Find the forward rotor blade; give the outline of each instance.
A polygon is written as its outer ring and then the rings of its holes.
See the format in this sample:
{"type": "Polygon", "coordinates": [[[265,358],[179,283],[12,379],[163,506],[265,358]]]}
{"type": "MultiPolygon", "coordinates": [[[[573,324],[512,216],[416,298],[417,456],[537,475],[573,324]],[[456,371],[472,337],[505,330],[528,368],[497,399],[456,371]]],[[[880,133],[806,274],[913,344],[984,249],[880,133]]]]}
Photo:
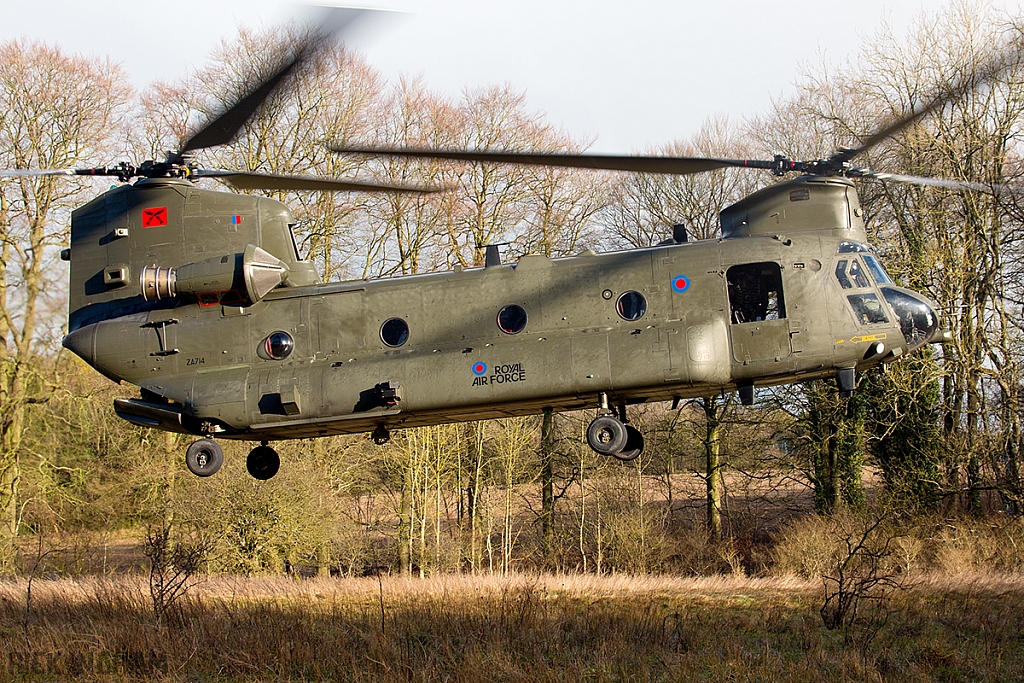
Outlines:
{"type": "Polygon", "coordinates": [[[289,56],[282,56],[280,65],[273,73],[200,129],[182,144],[178,154],[228,143],[233,140],[239,130],[289,75],[328,43],[328,39],[354,23],[357,19],[374,10],[347,8],[326,8],[316,28],[305,41],[295,46],[289,56]]]}
{"type": "Polygon", "coordinates": [[[59,176],[116,176],[121,177],[127,172],[134,171],[134,168],[126,165],[111,167],[54,169],[40,169],[22,170],[16,169],[0,170],[0,177],[36,177],[59,176]]]}
{"type": "Polygon", "coordinates": [[[208,170],[199,170],[192,175],[196,178],[209,177],[222,179],[238,189],[255,190],[289,190],[332,191],[390,192],[429,193],[442,192],[449,188],[422,186],[374,183],[370,182],[300,175],[288,175],[247,172],[208,170]]]}
{"type": "Polygon", "coordinates": [[[983,192],[989,194],[999,194],[1003,193],[1016,194],[1024,194],[1024,186],[1008,184],[987,184],[975,182],[916,176],[866,171],[853,177],[859,177],[875,179],[883,181],[891,181],[922,186],[935,187],[953,190],[967,190],[983,192]]]}
{"type": "Polygon", "coordinates": [[[830,161],[840,163],[850,160],[931,113],[939,110],[970,92],[992,81],[1013,65],[1019,65],[1022,55],[1019,47],[1013,46],[1005,49],[989,63],[981,68],[973,70],[967,69],[957,81],[937,94],[929,101],[915,108],[911,113],[884,126],[873,134],[862,140],[860,145],[854,148],[840,150],[831,156],[830,161]]]}
{"type": "Polygon", "coordinates": [[[700,173],[728,167],[742,167],[772,169],[774,162],[753,160],[735,160],[693,157],[630,156],[551,153],[482,152],[474,151],[421,149],[417,148],[392,148],[356,147],[341,145],[330,145],[329,149],[337,153],[412,158],[428,158],[472,162],[486,162],[549,166],[681,175],[700,173]]]}
{"type": "Polygon", "coordinates": [[[75,169],[46,169],[42,170],[0,170],[0,177],[40,177],[51,176],[74,175],[79,175],[75,169]]]}

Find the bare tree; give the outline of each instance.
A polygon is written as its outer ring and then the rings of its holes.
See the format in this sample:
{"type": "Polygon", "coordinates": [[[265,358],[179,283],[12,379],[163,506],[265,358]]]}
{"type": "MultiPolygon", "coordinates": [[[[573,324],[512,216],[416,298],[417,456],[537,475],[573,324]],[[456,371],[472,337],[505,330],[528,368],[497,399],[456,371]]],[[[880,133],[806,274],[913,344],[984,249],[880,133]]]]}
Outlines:
{"type": "MultiPolygon", "coordinates": [[[[49,297],[47,283],[63,269],[52,268],[56,246],[66,243],[68,210],[86,185],[54,177],[21,177],[2,185],[0,196],[0,359],[2,366],[0,390],[0,568],[8,568],[18,527],[18,495],[22,436],[29,404],[46,400],[49,389],[38,373],[37,356],[56,347],[55,304],[49,297]]],[[[0,166],[13,169],[62,168],[90,163],[107,155],[116,137],[129,90],[120,69],[102,60],[66,56],[56,49],[42,44],[19,41],[0,46],[0,166]]]]}
{"type": "MultiPolygon", "coordinates": [[[[679,176],[650,174],[624,174],[612,187],[607,209],[601,213],[601,221],[616,237],[620,243],[636,247],[651,246],[671,236],[675,224],[684,223],[692,239],[710,239],[719,234],[718,212],[753,191],[766,182],[764,176],[746,170],[729,168],[705,173],[679,176]]],[[[727,118],[719,116],[708,119],[691,139],[666,144],[651,153],[669,156],[701,156],[743,158],[751,156],[754,143],[739,126],[732,124],[727,118]]]]}
{"type": "MultiPolygon", "coordinates": [[[[322,175],[332,177],[355,177],[362,164],[358,159],[332,154],[327,148],[328,141],[369,140],[384,110],[382,99],[385,83],[360,57],[338,46],[318,53],[313,61],[291,77],[291,82],[265,102],[230,145],[199,151],[197,161],[206,166],[264,172],[322,175]]],[[[216,115],[279,65],[275,57],[286,52],[289,45],[300,41],[307,27],[294,27],[261,31],[241,29],[237,38],[223,43],[206,66],[172,84],[156,83],[142,97],[135,145],[138,154],[159,158],[168,146],[175,146],[203,121],[216,115]]],[[[361,252],[361,239],[356,229],[366,197],[358,193],[285,192],[264,192],[290,205],[296,214],[300,251],[319,266],[325,279],[361,274],[348,260],[361,252]]]]}
{"type": "MultiPolygon", "coordinates": [[[[962,0],[936,13],[923,14],[905,39],[886,27],[866,43],[858,62],[839,67],[821,66],[805,76],[796,96],[778,104],[770,117],[755,123],[753,134],[774,150],[799,158],[817,158],[841,147],[854,146],[883,123],[902,117],[937,94],[964,83],[976,85],[961,97],[875,147],[855,162],[883,171],[959,179],[988,185],[1016,181],[1020,176],[1020,129],[1024,107],[1024,68],[1012,47],[1021,43],[1021,27],[982,3],[962,0]],[[998,59],[1006,67],[986,84],[980,81],[998,59]]],[[[979,512],[985,464],[1012,461],[1012,466],[998,468],[1009,482],[1014,480],[1020,440],[1020,370],[1014,358],[1021,341],[1021,320],[1004,302],[1023,301],[1015,256],[1021,252],[1021,214],[1010,199],[990,194],[867,181],[859,188],[872,242],[884,254],[897,282],[928,294],[942,306],[942,324],[954,337],[938,354],[915,366],[921,377],[905,386],[912,391],[940,375],[947,491],[965,493],[963,504],[979,512]]],[[[862,426],[836,423],[837,431],[851,434],[862,426]]]]}

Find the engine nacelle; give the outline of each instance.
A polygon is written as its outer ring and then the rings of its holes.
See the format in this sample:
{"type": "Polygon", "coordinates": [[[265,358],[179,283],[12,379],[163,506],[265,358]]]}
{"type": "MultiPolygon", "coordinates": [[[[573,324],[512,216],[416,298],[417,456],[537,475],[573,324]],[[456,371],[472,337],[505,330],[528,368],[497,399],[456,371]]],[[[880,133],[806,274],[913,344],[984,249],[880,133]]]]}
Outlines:
{"type": "Polygon", "coordinates": [[[287,281],[289,273],[288,266],[282,261],[259,247],[249,244],[243,253],[222,255],[174,268],[149,265],[142,269],[140,282],[142,298],[146,301],[164,300],[183,294],[192,294],[203,304],[231,303],[247,306],[259,301],[269,292],[287,281]]]}

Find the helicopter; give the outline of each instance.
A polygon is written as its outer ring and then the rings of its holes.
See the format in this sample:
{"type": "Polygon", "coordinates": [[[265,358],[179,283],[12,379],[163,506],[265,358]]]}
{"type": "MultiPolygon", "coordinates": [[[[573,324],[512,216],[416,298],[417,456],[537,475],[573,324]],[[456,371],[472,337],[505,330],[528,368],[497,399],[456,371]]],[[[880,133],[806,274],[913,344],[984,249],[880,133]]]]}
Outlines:
{"type": "Polygon", "coordinates": [[[967,91],[967,80],[865,138],[860,145],[817,160],[753,160],[331,146],[336,154],[432,158],[463,162],[534,164],[651,173],[690,174],[737,166],[799,176],[771,184],[720,211],[721,238],[691,241],[683,225],[656,246],[551,259],[531,253],[504,264],[497,246],[487,246],[484,266],[381,279],[323,282],[312,263],[301,258],[293,232],[295,220],[287,205],[267,197],[198,188],[195,181],[213,177],[245,190],[433,192],[444,188],[365,183],[342,179],[200,168],[190,160],[195,151],[229,143],[264,101],[355,15],[336,11],[324,28],[293,48],[274,72],[231,104],[163,160],[96,168],[1,171],[0,175],[100,175],[124,182],[72,212],[70,245],[60,256],[71,263],[67,348],[107,378],[139,386],[139,397],[115,399],[114,412],[132,424],[200,437],[185,450],[186,467],[201,478],[215,474],[224,462],[220,438],[257,442],[247,457],[247,471],[258,480],[270,479],[281,467],[272,441],[370,432],[375,443],[386,444],[393,429],[557,411],[597,410],[585,436],[592,450],[628,462],[642,453],[645,438],[628,420],[627,406],[734,391],[749,406],[757,388],[834,377],[842,395],[856,390],[857,374],[949,337],[940,327],[936,303],[894,283],[868,241],[854,177],[993,193],[1002,189],[970,182],[880,173],[852,165],[855,157],[967,91]]]}

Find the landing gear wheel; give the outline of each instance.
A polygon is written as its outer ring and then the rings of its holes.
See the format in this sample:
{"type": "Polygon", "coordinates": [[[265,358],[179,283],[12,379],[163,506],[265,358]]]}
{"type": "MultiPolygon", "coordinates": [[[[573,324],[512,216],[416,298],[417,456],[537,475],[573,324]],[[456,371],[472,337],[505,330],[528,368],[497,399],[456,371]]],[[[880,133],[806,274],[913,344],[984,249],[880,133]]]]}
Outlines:
{"type": "Polygon", "coordinates": [[[644,446],[644,438],[641,432],[631,425],[627,424],[625,426],[627,437],[626,444],[620,452],[611,454],[616,458],[622,461],[629,461],[633,460],[643,452],[644,446]]]}
{"type": "Polygon", "coordinates": [[[187,449],[185,459],[187,468],[194,474],[200,477],[209,477],[216,473],[220,468],[223,462],[223,451],[219,444],[211,439],[201,439],[192,443],[187,449]]]}
{"type": "Polygon", "coordinates": [[[628,437],[626,425],[617,418],[609,415],[602,415],[594,419],[590,424],[587,430],[587,443],[596,452],[603,455],[616,455],[626,446],[628,437]]]}
{"type": "Polygon", "coordinates": [[[278,453],[272,448],[266,445],[262,445],[252,449],[247,457],[246,466],[249,473],[252,477],[258,480],[269,480],[278,472],[280,465],[280,459],[278,453]]]}
{"type": "Polygon", "coordinates": [[[391,438],[389,430],[384,425],[378,425],[372,433],[371,437],[376,445],[383,445],[389,443],[391,438]]]}

